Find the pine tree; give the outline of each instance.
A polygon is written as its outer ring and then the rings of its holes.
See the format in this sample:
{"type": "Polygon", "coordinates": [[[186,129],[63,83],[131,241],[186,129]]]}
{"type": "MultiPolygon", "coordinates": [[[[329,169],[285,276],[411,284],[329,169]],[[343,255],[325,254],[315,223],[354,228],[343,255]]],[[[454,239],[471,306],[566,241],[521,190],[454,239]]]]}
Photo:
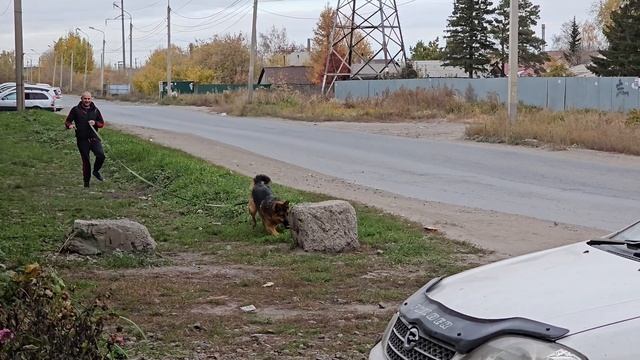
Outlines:
{"type": "MultiPolygon", "coordinates": [[[[518,33],[519,41],[519,63],[538,72],[542,71],[542,64],[548,60],[548,56],[543,52],[544,40],[536,36],[534,29],[537,25],[540,18],[540,5],[534,5],[530,0],[519,0],[519,29],[518,33]]],[[[500,65],[500,76],[505,77],[505,66],[508,60],[509,50],[510,5],[510,0],[501,0],[496,9],[490,33],[496,44],[496,50],[491,54],[500,65]]]]}
{"type": "Polygon", "coordinates": [[[441,60],[443,56],[443,50],[440,46],[438,37],[436,37],[435,40],[427,42],[429,43],[425,45],[422,39],[416,43],[415,47],[410,47],[411,60],[441,60]]]}
{"type": "Polygon", "coordinates": [[[628,0],[623,2],[619,10],[615,11],[611,14],[611,25],[605,28],[604,34],[608,41],[609,45],[609,49],[600,51],[600,56],[596,57],[592,57],[593,64],[588,67],[591,71],[600,76],[640,76],[640,42],[637,41],[640,37],[640,0],[628,0]]]}
{"type": "Polygon", "coordinates": [[[490,62],[489,54],[493,49],[493,45],[489,38],[489,26],[491,22],[490,16],[494,13],[491,0],[454,0],[454,8],[452,13],[448,20],[448,26],[445,38],[447,42],[444,57],[444,66],[453,66],[463,68],[471,79],[474,75],[487,73],[490,62]]]}
{"type": "Polygon", "coordinates": [[[567,37],[567,51],[565,51],[563,55],[565,59],[570,65],[574,66],[580,64],[581,61],[580,57],[582,49],[582,38],[580,28],[574,17],[569,27],[568,32],[565,36],[567,37]]]}

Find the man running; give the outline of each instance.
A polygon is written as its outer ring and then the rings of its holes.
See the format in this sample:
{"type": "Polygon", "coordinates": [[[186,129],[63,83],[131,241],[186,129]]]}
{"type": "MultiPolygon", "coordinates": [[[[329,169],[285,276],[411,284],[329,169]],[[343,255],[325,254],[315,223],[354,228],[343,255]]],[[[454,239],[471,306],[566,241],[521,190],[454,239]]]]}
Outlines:
{"type": "Polygon", "coordinates": [[[82,165],[84,185],[87,189],[90,185],[91,174],[90,151],[94,153],[95,159],[93,174],[97,180],[102,181],[104,180],[99,171],[104,163],[105,157],[101,142],[97,134],[98,129],[104,127],[104,121],[99,110],[92,101],[92,96],[90,92],[86,91],[82,93],[80,103],[71,109],[65,121],[65,125],[67,129],[75,129],[77,144],[82,160],[82,165]]]}

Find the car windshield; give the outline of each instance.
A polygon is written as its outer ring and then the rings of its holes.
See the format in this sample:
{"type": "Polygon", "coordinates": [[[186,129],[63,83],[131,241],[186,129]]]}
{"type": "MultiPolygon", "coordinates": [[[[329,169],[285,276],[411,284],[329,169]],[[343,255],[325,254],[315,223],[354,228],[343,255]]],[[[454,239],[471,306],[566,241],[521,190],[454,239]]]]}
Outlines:
{"type": "Polygon", "coordinates": [[[640,222],[638,222],[633,225],[625,229],[611,237],[612,240],[627,241],[640,241],[640,222]]]}

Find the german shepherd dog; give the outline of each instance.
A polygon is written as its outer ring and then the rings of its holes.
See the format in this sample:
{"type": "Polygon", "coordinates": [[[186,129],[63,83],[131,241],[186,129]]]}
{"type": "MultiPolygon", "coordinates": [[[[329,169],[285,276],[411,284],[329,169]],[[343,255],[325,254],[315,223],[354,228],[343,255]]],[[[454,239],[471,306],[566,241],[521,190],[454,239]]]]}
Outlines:
{"type": "Polygon", "coordinates": [[[262,174],[254,176],[251,194],[249,201],[249,211],[253,221],[254,229],[256,225],[256,214],[258,212],[263,223],[265,230],[272,235],[278,235],[276,228],[281,223],[285,228],[289,228],[288,215],[289,205],[289,201],[281,201],[275,197],[270,187],[271,179],[265,175],[262,174]]]}

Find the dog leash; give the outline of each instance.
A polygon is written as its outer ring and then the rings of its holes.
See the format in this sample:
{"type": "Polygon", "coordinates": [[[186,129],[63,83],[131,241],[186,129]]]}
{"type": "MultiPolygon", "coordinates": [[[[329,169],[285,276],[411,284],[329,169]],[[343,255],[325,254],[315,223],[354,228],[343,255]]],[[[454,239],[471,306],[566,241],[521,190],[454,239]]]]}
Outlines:
{"type": "MultiPolygon", "coordinates": [[[[100,141],[109,151],[110,156],[112,157],[115,162],[119,164],[124,168],[130,173],[145,183],[158,190],[163,191],[165,190],[145,178],[130,168],[123,162],[113,155],[113,150],[108,143],[104,142],[103,138],[101,137],[92,125],[89,125],[90,128],[100,141]]],[[[243,201],[232,205],[212,204],[204,203],[203,205],[207,207],[222,208],[222,207],[243,205],[248,203],[248,201],[243,201]]],[[[187,202],[192,202],[192,199],[188,199],[181,196],[177,194],[173,193],[167,191],[166,193],[172,196],[187,202]]]]}

